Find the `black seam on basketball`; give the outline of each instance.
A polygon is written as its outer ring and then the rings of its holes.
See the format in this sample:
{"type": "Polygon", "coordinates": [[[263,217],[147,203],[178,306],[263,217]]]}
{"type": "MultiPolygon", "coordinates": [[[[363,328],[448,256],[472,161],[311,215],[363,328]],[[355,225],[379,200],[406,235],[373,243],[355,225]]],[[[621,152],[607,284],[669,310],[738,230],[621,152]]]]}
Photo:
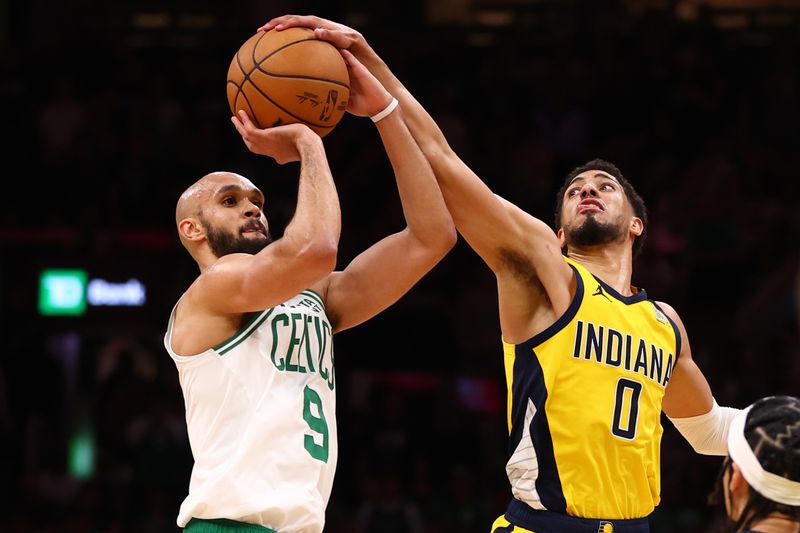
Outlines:
{"type": "MultiPolygon", "coordinates": [[[[324,128],[332,128],[334,125],[317,124],[299,116],[293,113],[282,106],[277,102],[271,98],[268,94],[263,91],[255,84],[251,80],[251,85],[263,96],[277,107],[289,115],[299,120],[300,122],[317,127],[324,128]]],[[[245,98],[248,102],[248,106],[250,104],[245,95],[245,98]]],[[[241,94],[245,94],[243,90],[241,94]]],[[[253,109],[251,105],[251,110],[253,109]]],[[[255,114],[255,111],[252,112],[255,114]]]]}
{"type": "Polygon", "coordinates": [[[255,55],[255,51],[259,41],[260,43],[261,38],[257,41],[253,48],[253,61],[257,69],[261,63],[268,59],[280,51],[284,49],[299,43],[319,40],[314,37],[310,37],[288,43],[274,50],[266,56],[261,59],[261,61],[256,61],[255,55]]]}
{"type": "MultiPolygon", "coordinates": [[[[239,87],[239,93],[237,97],[234,101],[234,105],[238,99],[239,94],[243,96],[254,116],[250,117],[255,121],[257,126],[261,128],[259,121],[255,116],[255,111],[243,89],[245,82],[249,81],[254,88],[264,97],[278,108],[287,114],[305,124],[321,128],[333,128],[335,125],[330,125],[318,124],[307,120],[291,112],[279,104],[263,91],[250,78],[251,73],[257,70],[269,74],[260,68],[260,63],[264,61],[279,51],[298,43],[310,41],[319,39],[313,38],[304,39],[285,44],[272,52],[261,60],[260,62],[256,60],[255,54],[259,41],[263,39],[267,32],[265,32],[256,42],[252,48],[252,60],[255,68],[248,72],[241,66],[238,51],[236,55],[237,62],[244,76],[242,83],[239,87]]],[[[330,80],[322,80],[325,81],[330,81],[336,84],[340,83],[330,80]]],[[[349,86],[343,85],[345,87],[349,90],[349,86]]],[[[307,78],[310,79],[318,79],[316,78],[307,78]]]]}
{"type": "MultiPolygon", "coordinates": [[[[256,61],[255,55],[255,51],[258,45],[258,41],[253,48],[253,62],[255,66],[254,70],[255,70],[274,77],[282,77],[286,78],[291,77],[301,79],[307,79],[327,82],[344,87],[349,90],[349,86],[338,81],[329,79],[297,75],[283,75],[270,72],[261,68],[261,64],[278,52],[296,44],[312,41],[320,41],[312,36],[311,38],[303,39],[286,44],[276,49],[259,61],[256,61]]],[[[244,72],[243,67],[242,70],[244,72]]]]}
{"type": "Polygon", "coordinates": [[[254,116],[250,117],[258,128],[263,129],[260,122],[256,116],[252,105],[249,100],[246,93],[244,92],[243,88],[240,88],[240,94],[246,102],[248,107],[253,115],[254,116]]]}
{"type": "MultiPolygon", "coordinates": [[[[248,107],[254,116],[253,107],[246,94],[243,90],[243,85],[238,85],[234,82],[228,79],[228,83],[230,83],[237,87],[238,91],[233,101],[233,106],[234,108],[233,113],[235,114],[239,97],[241,96],[246,102],[248,107]]],[[[250,118],[255,124],[258,128],[262,128],[261,124],[257,117],[251,116],[250,118]]],[[[247,115],[250,116],[250,114],[247,115]]]]}
{"type": "Polygon", "coordinates": [[[287,78],[302,79],[318,81],[329,83],[343,87],[349,91],[350,87],[348,85],[338,81],[325,78],[321,78],[301,75],[285,74],[276,74],[262,69],[257,65],[253,71],[257,71],[266,75],[277,78],[287,78]]]}
{"type": "MultiPolygon", "coordinates": [[[[240,95],[243,95],[252,113],[252,107],[243,90],[243,86],[246,81],[249,81],[249,73],[247,73],[243,66],[239,56],[240,48],[235,55],[237,64],[244,77],[241,85],[236,85],[238,89],[237,93],[234,99],[234,108],[236,107],[236,103],[240,95]]],[[[260,41],[266,35],[265,31],[257,40],[253,47],[253,62],[255,65],[255,49],[260,41]]],[[[260,127],[258,120],[254,118],[257,126],[260,127]]],[[[235,115],[235,108],[234,113],[235,115]]]]}
{"type": "MultiPolygon", "coordinates": [[[[258,39],[255,43],[252,48],[252,59],[251,57],[253,63],[256,68],[258,67],[258,62],[255,53],[259,43],[263,39],[267,32],[264,32],[258,39]]],[[[249,73],[242,67],[241,69],[247,79],[249,79],[249,73]]]]}

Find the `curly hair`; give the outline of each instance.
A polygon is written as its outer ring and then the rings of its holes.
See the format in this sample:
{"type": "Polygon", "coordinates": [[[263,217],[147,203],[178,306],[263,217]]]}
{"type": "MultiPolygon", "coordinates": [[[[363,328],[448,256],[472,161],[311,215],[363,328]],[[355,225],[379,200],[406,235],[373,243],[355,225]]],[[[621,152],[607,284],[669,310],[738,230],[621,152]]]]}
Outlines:
{"type": "Polygon", "coordinates": [[[555,209],[555,224],[553,228],[557,231],[561,226],[561,217],[563,206],[563,198],[567,188],[574,178],[584,172],[591,170],[602,171],[614,177],[621,185],[628,201],[632,206],[635,216],[641,219],[643,224],[642,234],[635,238],[633,245],[633,257],[637,256],[640,252],[644,243],[647,231],[648,223],[647,209],[643,200],[631,184],[614,164],[600,158],[596,158],[581,165],[570,171],[556,196],[555,209]]]}

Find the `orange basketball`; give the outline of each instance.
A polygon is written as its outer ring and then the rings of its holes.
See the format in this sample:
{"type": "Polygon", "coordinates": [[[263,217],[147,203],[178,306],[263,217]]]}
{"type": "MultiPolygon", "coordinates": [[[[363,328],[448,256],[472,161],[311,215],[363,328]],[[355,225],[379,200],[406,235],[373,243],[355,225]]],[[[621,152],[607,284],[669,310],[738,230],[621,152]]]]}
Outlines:
{"type": "Polygon", "coordinates": [[[240,109],[244,109],[257,126],[264,128],[299,122],[304,123],[322,137],[331,132],[343,116],[348,104],[350,82],[346,64],[338,49],[328,42],[317,39],[312,29],[295,27],[279,31],[259,32],[244,42],[231,61],[227,76],[227,99],[232,113],[237,114],[240,109]]]}

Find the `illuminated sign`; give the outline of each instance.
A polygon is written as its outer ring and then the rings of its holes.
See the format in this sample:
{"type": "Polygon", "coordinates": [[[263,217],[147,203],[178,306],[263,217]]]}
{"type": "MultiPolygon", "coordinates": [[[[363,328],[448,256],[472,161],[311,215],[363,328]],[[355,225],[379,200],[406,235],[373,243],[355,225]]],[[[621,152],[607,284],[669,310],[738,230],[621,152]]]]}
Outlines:
{"type": "Polygon", "coordinates": [[[146,294],[144,285],[136,279],[131,279],[124,283],[111,283],[102,279],[91,279],[88,284],[87,299],[89,305],[96,306],[143,306],[146,300],[146,294]]]}
{"type": "Polygon", "coordinates": [[[53,269],[42,271],[39,282],[39,312],[43,315],[81,315],[85,313],[86,307],[86,287],[88,275],[85,270],[59,270],[53,269]]]}
{"type": "Polygon", "coordinates": [[[88,275],[85,270],[77,269],[48,269],[41,272],[39,283],[39,311],[41,315],[52,316],[62,315],[77,316],[85,314],[87,306],[143,306],[146,301],[146,287],[137,279],[133,278],[123,283],[116,283],[97,278],[88,279],[88,275]]]}

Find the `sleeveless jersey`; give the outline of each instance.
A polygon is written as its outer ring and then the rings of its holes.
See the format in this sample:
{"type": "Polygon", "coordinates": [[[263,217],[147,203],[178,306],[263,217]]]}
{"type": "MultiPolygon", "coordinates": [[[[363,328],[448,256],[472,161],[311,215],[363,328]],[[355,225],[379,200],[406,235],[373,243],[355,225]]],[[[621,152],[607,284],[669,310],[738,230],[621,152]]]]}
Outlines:
{"type": "Polygon", "coordinates": [[[571,259],[565,258],[576,275],[576,291],[569,308],[553,325],[521,344],[508,344],[503,340],[505,369],[508,391],[509,460],[506,468],[513,495],[534,509],[547,510],[585,518],[632,519],[648,516],[660,502],[660,472],[661,408],[664,392],[680,351],[680,336],[677,327],[642,290],[629,297],[623,296],[571,259]]]}
{"type": "Polygon", "coordinates": [[[177,367],[185,403],[188,434],[194,461],[188,493],[180,508],[177,523],[182,528],[193,518],[225,518],[262,525],[283,533],[322,532],[337,461],[337,438],[335,412],[335,384],[331,326],[325,314],[323,301],[317,293],[307,290],[284,303],[254,315],[242,329],[221,344],[198,355],[178,356],[170,347],[176,309],[171,313],[164,343],[177,367]]]}

